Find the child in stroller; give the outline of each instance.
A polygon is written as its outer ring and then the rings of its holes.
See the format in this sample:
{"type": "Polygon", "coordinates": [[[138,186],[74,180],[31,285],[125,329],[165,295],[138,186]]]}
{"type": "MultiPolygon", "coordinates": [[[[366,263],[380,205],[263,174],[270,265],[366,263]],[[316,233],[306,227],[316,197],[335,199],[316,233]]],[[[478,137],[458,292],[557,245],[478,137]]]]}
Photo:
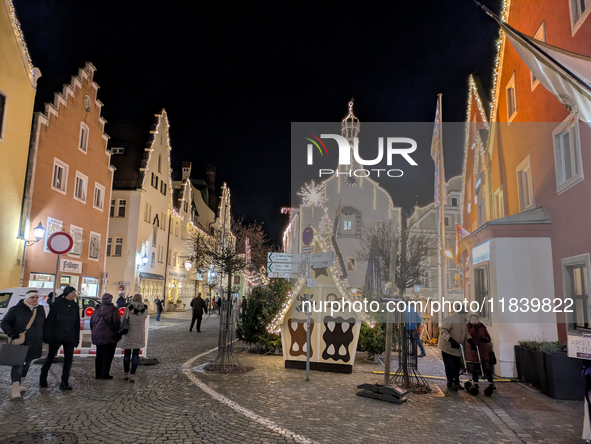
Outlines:
{"type": "Polygon", "coordinates": [[[484,392],[486,396],[492,396],[493,392],[496,388],[493,379],[492,369],[490,363],[490,353],[489,346],[491,339],[485,326],[479,320],[477,314],[470,314],[470,321],[467,326],[470,337],[468,340],[469,345],[466,350],[466,356],[464,356],[467,370],[472,374],[472,381],[466,382],[465,389],[474,396],[479,392],[479,376],[485,377],[488,381],[489,385],[484,392]]]}

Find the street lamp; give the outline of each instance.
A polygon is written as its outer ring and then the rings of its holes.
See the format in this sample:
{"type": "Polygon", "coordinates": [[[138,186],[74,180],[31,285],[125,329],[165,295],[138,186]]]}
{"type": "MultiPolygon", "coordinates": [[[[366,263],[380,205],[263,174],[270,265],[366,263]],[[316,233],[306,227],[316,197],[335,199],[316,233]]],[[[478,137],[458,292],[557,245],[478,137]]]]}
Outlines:
{"type": "Polygon", "coordinates": [[[41,222],[39,222],[38,226],[35,227],[33,231],[34,231],[34,235],[36,240],[26,240],[25,242],[27,247],[32,245],[38,242],[43,238],[45,231],[43,227],[41,222]]]}
{"type": "Polygon", "coordinates": [[[141,258],[142,265],[137,265],[137,268],[140,269],[144,267],[148,262],[149,260],[147,256],[147,254],[143,254],[145,255],[141,258]]]}
{"type": "Polygon", "coordinates": [[[449,250],[445,250],[445,253],[446,257],[453,260],[454,258],[453,253],[449,250]]]}
{"type": "Polygon", "coordinates": [[[184,266],[187,271],[187,272],[192,269],[193,265],[191,261],[190,260],[186,260],[184,264],[184,266]]]}

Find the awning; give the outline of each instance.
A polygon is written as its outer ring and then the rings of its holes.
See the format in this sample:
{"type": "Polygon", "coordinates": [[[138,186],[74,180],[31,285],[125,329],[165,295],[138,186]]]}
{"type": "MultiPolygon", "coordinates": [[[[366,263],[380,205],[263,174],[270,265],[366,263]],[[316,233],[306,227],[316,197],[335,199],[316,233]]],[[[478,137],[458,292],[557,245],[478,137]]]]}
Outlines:
{"type": "Polygon", "coordinates": [[[142,272],[140,272],[140,278],[143,279],[160,280],[164,281],[166,279],[162,276],[157,274],[142,272]]]}

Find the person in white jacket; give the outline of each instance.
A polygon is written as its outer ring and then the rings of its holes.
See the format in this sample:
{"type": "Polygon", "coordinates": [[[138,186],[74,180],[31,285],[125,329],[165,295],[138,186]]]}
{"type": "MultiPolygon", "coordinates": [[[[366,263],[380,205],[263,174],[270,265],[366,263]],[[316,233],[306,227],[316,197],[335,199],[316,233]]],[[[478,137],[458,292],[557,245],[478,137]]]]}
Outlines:
{"type": "Polygon", "coordinates": [[[127,307],[123,315],[122,321],[128,316],[129,331],[123,335],[119,345],[120,348],[124,349],[124,357],[123,362],[125,375],[124,379],[130,382],[135,382],[134,377],[139,361],[139,355],[140,349],[144,347],[146,342],[145,327],[145,323],[148,312],[148,307],[142,301],[142,296],[139,294],[134,294],[132,301],[127,307]]]}

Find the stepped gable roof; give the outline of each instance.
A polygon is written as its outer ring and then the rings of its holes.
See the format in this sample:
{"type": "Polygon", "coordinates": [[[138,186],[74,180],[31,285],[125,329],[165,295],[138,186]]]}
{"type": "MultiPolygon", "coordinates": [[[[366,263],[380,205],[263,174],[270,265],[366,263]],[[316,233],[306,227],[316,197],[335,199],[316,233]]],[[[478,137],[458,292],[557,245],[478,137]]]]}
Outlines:
{"type": "Polygon", "coordinates": [[[111,164],[116,167],[113,183],[113,189],[137,189],[142,187],[144,173],[140,169],[147,163],[148,153],[146,150],[150,136],[150,127],[142,125],[119,125],[107,124],[106,131],[110,138],[108,145],[109,149],[116,148],[124,148],[124,154],[116,154],[111,156],[111,164]]]}

